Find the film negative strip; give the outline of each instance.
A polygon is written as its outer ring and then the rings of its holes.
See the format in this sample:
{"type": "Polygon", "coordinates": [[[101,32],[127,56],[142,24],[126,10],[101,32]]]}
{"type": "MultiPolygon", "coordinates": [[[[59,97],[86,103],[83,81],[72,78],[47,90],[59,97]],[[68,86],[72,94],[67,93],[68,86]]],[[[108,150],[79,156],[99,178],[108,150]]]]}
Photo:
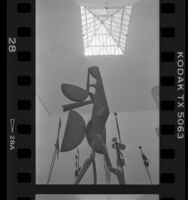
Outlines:
{"type": "Polygon", "coordinates": [[[58,199],[116,199],[181,200],[185,199],[185,73],[185,0],[103,0],[99,1],[91,0],[39,0],[35,1],[27,0],[7,0],[7,42],[6,46],[7,70],[7,199],[27,200],[58,199]]]}

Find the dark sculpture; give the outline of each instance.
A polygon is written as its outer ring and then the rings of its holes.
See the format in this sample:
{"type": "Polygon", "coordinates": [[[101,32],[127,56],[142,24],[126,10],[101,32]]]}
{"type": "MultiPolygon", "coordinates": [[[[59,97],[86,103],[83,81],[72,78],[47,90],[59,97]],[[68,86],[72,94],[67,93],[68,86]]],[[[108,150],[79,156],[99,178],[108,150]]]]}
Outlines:
{"type": "Polygon", "coordinates": [[[149,165],[151,162],[143,152],[142,150],[142,146],[139,146],[139,147],[141,154],[142,159],[146,170],[148,176],[151,184],[152,184],[152,181],[149,171],[148,167],[149,169],[149,165]]]}
{"type": "Polygon", "coordinates": [[[121,138],[119,126],[117,117],[117,113],[114,113],[116,121],[116,125],[118,134],[119,142],[115,136],[112,140],[112,143],[113,141],[112,148],[114,148],[116,150],[117,158],[117,168],[120,169],[124,180],[124,184],[125,184],[124,169],[123,167],[125,166],[125,161],[122,151],[126,149],[126,146],[121,142],[121,138]]]}
{"type": "MultiPolygon", "coordinates": [[[[125,160],[122,151],[126,149],[126,145],[122,144],[121,139],[119,127],[117,117],[117,113],[114,113],[115,117],[118,134],[119,142],[117,138],[113,138],[112,143],[113,141],[112,148],[116,149],[117,159],[117,169],[112,166],[106,145],[106,123],[110,113],[104,89],[103,84],[102,78],[98,67],[92,65],[88,70],[86,89],[81,88],[77,86],[69,84],[62,84],[61,87],[62,93],[70,100],[75,102],[64,106],[62,106],[64,112],[69,111],[68,117],[66,125],[63,140],[60,148],[59,143],[59,138],[61,126],[61,117],[59,120],[58,134],[57,135],[56,143],[54,144],[55,148],[52,158],[50,169],[48,177],[47,184],[49,184],[51,178],[54,165],[56,158],[59,158],[59,152],[65,152],[70,151],[77,148],[81,144],[85,137],[92,150],[90,156],[84,163],[82,167],[80,167],[79,162],[79,152],[77,149],[77,154],[75,157],[76,162],[75,179],[76,177],[75,184],[79,184],[91,164],[93,167],[94,184],[98,183],[97,182],[97,173],[96,168],[95,157],[96,153],[102,154],[104,159],[104,164],[106,176],[106,183],[110,185],[110,173],[115,174],[118,180],[119,184],[126,184],[125,179],[124,172],[125,160]],[[81,115],[76,111],[72,109],[75,109],[84,106],[88,105],[92,103],[93,107],[91,117],[86,126],[85,121],[81,115]],[[94,78],[97,83],[91,84],[90,82],[90,78],[94,78]],[[94,89],[94,92],[91,92],[90,88],[94,89]]],[[[149,171],[149,167],[150,161],[143,152],[140,145],[139,148],[141,155],[146,171],[152,185],[151,177],[149,171]]],[[[154,87],[151,91],[155,93],[155,103],[158,99],[157,95],[158,87],[154,87]]]]}
{"type": "Polygon", "coordinates": [[[80,152],[78,148],[77,151],[77,152],[75,156],[75,168],[76,166],[75,173],[75,178],[77,178],[81,169],[80,164],[80,152]]]}
{"type": "Polygon", "coordinates": [[[110,171],[117,176],[117,178],[120,184],[125,184],[124,177],[121,170],[112,166],[110,158],[107,150],[106,143],[106,128],[105,126],[110,113],[104,89],[103,84],[102,78],[98,66],[93,66],[88,69],[88,75],[86,89],[83,89],[77,86],[66,84],[62,84],[61,88],[64,95],[71,100],[77,102],[63,106],[64,111],[70,111],[67,122],[64,136],[63,141],[61,147],[61,152],[69,151],[75,149],[83,140],[85,136],[92,150],[90,157],[86,160],[77,178],[76,179],[75,184],[79,184],[91,164],[93,165],[94,180],[94,184],[97,184],[97,179],[95,159],[95,153],[103,154],[105,158],[106,163],[110,171]],[[89,104],[93,104],[93,108],[91,118],[86,125],[84,120],[80,114],[72,109],[87,105],[89,104]],[[95,84],[90,84],[90,76],[96,80],[95,84]],[[94,93],[90,92],[91,87],[95,89],[94,93]],[[90,100],[86,100],[89,96],[90,100]]]}
{"type": "Polygon", "coordinates": [[[107,165],[106,160],[104,155],[103,157],[104,163],[104,167],[106,179],[106,184],[111,184],[111,173],[107,165]]]}

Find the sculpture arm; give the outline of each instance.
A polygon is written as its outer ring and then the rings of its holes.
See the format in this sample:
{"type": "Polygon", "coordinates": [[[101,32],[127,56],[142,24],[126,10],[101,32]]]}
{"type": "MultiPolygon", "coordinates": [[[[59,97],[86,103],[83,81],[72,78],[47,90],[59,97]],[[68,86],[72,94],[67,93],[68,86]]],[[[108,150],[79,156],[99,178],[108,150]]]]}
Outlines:
{"type": "Polygon", "coordinates": [[[90,78],[89,67],[88,69],[87,82],[86,89],[89,94],[89,86],[90,78]]]}

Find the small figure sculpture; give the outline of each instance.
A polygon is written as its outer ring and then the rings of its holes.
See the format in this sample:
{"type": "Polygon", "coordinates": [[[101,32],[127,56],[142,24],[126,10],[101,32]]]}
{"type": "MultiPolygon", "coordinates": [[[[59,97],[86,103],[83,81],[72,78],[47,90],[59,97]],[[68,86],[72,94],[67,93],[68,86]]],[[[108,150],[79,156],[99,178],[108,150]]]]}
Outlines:
{"type": "Polygon", "coordinates": [[[122,152],[121,151],[126,149],[124,148],[126,148],[124,144],[122,144],[119,142],[118,142],[116,137],[115,136],[112,140],[112,142],[114,142],[112,145],[112,149],[113,147],[116,151],[117,155],[117,166],[119,169],[120,167],[123,172],[123,166],[125,166],[125,160],[122,152]]]}
{"type": "Polygon", "coordinates": [[[75,156],[75,162],[76,160],[75,165],[76,168],[75,173],[75,178],[77,178],[81,169],[79,159],[80,161],[80,152],[78,148],[77,150],[77,154],[75,156]]]}
{"type": "Polygon", "coordinates": [[[117,117],[117,113],[114,113],[116,121],[116,125],[119,139],[119,143],[118,140],[115,136],[112,140],[113,144],[112,143],[112,148],[116,149],[117,159],[117,168],[120,169],[125,183],[124,171],[125,161],[122,151],[126,149],[126,147],[123,143],[122,145],[120,131],[117,117]]]}
{"type": "Polygon", "coordinates": [[[107,150],[106,143],[106,128],[105,126],[110,113],[104,89],[102,78],[98,66],[93,66],[88,68],[88,74],[87,81],[86,90],[83,89],[77,86],[66,84],[62,84],[61,88],[64,95],[71,100],[77,102],[63,106],[64,111],[70,111],[67,123],[63,140],[61,147],[61,152],[69,151],[76,148],[83,140],[86,135],[86,137],[88,142],[92,150],[90,157],[86,160],[77,178],[76,179],[75,184],[79,184],[91,164],[93,165],[94,180],[94,184],[97,184],[97,179],[95,159],[95,153],[103,154],[105,158],[106,163],[110,171],[111,172],[116,175],[118,180],[120,184],[125,184],[124,178],[121,170],[112,166],[110,158],[107,150]],[[93,104],[93,108],[91,118],[86,126],[85,122],[81,115],[77,112],[72,109],[90,104],[93,104]],[[90,76],[96,80],[95,84],[90,84],[90,76]],[[94,93],[90,92],[91,87],[95,89],[94,93]],[[89,96],[91,100],[85,101],[89,96]]]}
{"type": "Polygon", "coordinates": [[[143,161],[145,168],[151,183],[152,185],[151,175],[150,177],[149,168],[148,170],[149,166],[149,165],[151,162],[146,156],[143,152],[142,150],[142,146],[139,146],[139,147],[143,161]]]}

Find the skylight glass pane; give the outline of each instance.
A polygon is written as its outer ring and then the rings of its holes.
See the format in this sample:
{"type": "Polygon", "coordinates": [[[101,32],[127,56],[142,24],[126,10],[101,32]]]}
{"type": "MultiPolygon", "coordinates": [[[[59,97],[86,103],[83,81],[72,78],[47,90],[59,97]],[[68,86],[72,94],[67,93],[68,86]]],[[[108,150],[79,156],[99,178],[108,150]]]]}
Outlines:
{"type": "Polygon", "coordinates": [[[121,55],[124,53],[128,31],[128,27],[130,19],[131,12],[132,10],[132,6],[122,7],[102,7],[98,8],[86,7],[81,6],[82,27],[84,44],[85,55],[121,55]]]}

